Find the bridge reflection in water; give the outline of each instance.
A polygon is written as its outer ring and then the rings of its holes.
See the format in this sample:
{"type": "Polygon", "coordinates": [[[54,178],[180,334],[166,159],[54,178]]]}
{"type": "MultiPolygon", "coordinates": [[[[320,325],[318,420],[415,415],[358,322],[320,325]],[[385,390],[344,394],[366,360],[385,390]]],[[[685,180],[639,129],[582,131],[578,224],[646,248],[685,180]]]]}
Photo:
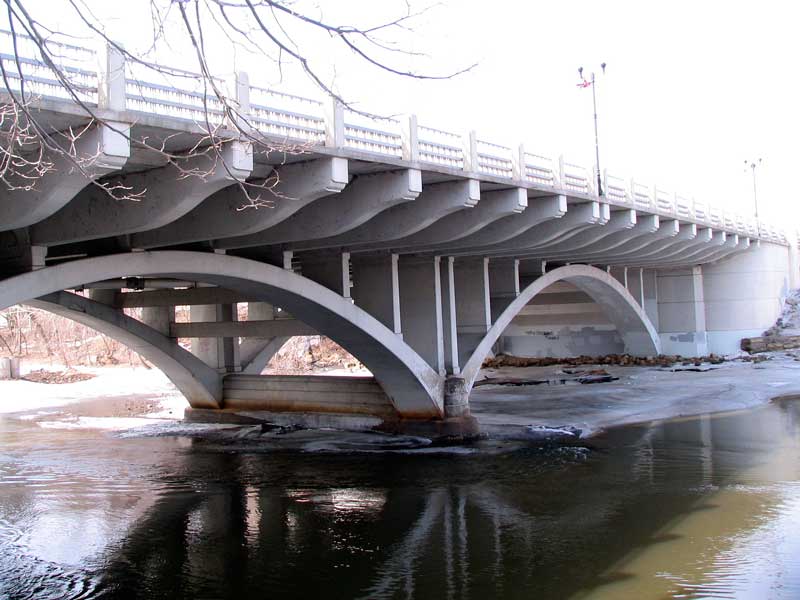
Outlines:
{"type": "Polygon", "coordinates": [[[789,403],[744,413],[617,429],[594,441],[592,448],[460,447],[445,455],[259,453],[229,438],[124,438],[70,431],[44,430],[19,421],[3,420],[5,448],[0,504],[0,593],[8,597],[190,597],[473,598],[660,597],[679,592],[691,597],[726,593],[738,597],[797,597],[800,587],[796,532],[800,509],[796,494],[800,472],[800,406],[789,403]]]}

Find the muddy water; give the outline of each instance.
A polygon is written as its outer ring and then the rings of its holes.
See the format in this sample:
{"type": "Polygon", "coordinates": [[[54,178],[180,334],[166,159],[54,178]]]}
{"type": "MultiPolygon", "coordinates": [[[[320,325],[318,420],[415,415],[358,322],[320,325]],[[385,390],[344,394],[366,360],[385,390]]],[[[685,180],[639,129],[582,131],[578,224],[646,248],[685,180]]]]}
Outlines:
{"type": "Polygon", "coordinates": [[[266,450],[259,431],[245,428],[209,432],[158,425],[118,434],[80,428],[65,429],[9,416],[0,421],[0,598],[544,598],[800,598],[800,403],[785,403],[746,412],[620,428],[576,447],[543,449],[506,441],[440,450],[409,441],[350,436],[345,443],[330,434],[288,433],[298,451],[266,450]]]}

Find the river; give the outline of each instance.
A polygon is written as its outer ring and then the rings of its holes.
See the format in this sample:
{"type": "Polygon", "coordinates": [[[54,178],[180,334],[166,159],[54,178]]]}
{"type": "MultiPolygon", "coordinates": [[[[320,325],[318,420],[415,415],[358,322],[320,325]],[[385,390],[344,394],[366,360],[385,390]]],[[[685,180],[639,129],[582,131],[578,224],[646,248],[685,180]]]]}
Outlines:
{"type": "Polygon", "coordinates": [[[330,432],[286,432],[293,448],[259,443],[264,434],[255,427],[216,429],[162,423],[122,432],[48,426],[45,422],[9,416],[0,419],[0,598],[592,598],[627,599],[697,598],[800,599],[800,403],[784,401],[746,411],[614,428],[570,447],[541,448],[511,441],[488,441],[445,449],[370,435],[342,437],[330,432]]]}

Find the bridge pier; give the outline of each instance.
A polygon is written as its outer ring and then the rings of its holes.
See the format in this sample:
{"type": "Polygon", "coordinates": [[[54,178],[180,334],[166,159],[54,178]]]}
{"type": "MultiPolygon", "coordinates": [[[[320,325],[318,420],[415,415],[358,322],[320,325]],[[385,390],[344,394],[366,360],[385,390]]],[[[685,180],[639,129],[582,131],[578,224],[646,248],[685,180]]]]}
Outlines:
{"type": "Polygon", "coordinates": [[[703,269],[699,265],[691,268],[672,271],[660,271],[657,275],[658,313],[662,351],[666,354],[676,354],[684,356],[703,356],[708,354],[708,343],[706,325],[706,309],[704,299],[703,269]]]}

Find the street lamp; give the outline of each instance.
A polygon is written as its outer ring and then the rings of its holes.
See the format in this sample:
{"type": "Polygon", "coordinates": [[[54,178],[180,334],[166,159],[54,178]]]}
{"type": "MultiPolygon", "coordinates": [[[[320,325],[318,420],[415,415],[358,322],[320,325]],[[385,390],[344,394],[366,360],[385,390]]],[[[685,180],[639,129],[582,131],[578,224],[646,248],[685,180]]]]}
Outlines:
{"type": "Polygon", "coordinates": [[[754,161],[746,160],[744,161],[745,169],[750,168],[752,173],[753,185],[754,210],[755,214],[756,222],[760,232],[759,219],[759,214],[757,198],[756,173],[756,168],[761,165],[763,159],[759,158],[754,161]]]}
{"type": "MultiPolygon", "coordinates": [[[[595,73],[591,72],[591,77],[588,81],[583,75],[583,67],[581,66],[578,70],[582,82],[576,85],[583,88],[592,87],[592,93],[594,117],[594,125],[597,175],[597,187],[599,196],[603,196],[602,181],[601,176],[599,151],[598,121],[597,117],[596,86],[595,73]]],[[[605,73],[606,63],[604,62],[600,64],[603,74],[605,73]]]]}

